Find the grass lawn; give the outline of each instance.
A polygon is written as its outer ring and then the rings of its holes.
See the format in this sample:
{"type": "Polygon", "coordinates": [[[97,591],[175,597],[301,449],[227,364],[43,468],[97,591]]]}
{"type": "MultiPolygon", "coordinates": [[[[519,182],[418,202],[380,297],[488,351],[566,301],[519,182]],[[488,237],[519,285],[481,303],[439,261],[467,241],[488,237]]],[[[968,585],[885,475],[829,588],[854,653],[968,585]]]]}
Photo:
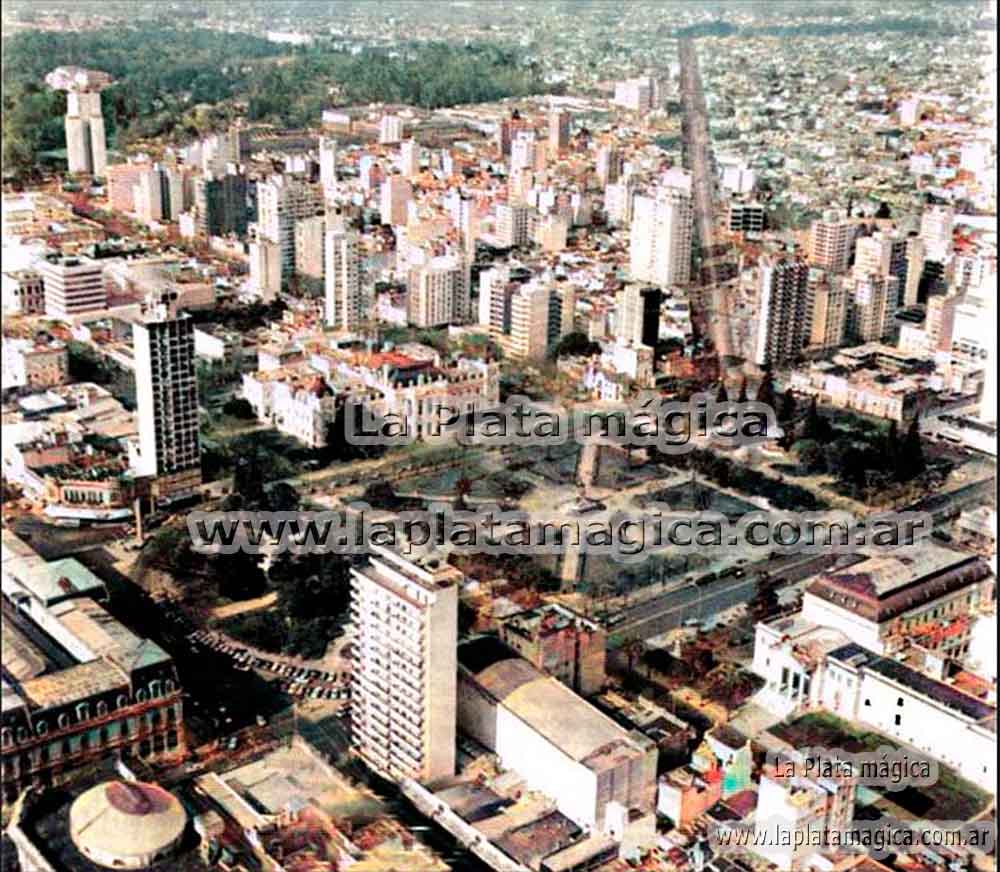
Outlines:
{"type": "MultiPolygon", "coordinates": [[[[911,787],[893,792],[880,787],[872,789],[916,816],[933,820],[968,820],[989,804],[990,796],[984,791],[962,778],[951,768],[939,763],[939,779],[936,784],[924,787],[911,787]]],[[[898,743],[879,733],[857,727],[829,713],[813,713],[772,727],[770,732],[795,747],[801,748],[815,746],[830,748],[841,748],[852,753],[877,750],[880,746],[900,747],[898,743]]]]}

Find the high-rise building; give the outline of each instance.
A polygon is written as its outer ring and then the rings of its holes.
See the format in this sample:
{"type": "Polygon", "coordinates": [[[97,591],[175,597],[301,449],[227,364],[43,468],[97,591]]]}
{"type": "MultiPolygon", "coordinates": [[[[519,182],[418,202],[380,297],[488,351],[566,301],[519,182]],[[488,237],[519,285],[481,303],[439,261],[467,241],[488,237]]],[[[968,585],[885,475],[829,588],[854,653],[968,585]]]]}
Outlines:
{"type": "Polygon", "coordinates": [[[494,142],[501,156],[505,157],[509,156],[512,142],[512,124],[510,118],[502,118],[497,123],[494,132],[494,142]]]}
{"type": "Polygon", "coordinates": [[[204,175],[195,179],[193,189],[193,204],[196,231],[202,237],[223,236],[231,233],[241,236],[246,234],[248,225],[247,206],[247,183],[246,176],[240,173],[227,173],[215,177],[204,175]]]}
{"type": "Polygon", "coordinates": [[[516,247],[526,245],[530,238],[530,217],[532,213],[531,207],[521,203],[499,203],[496,207],[496,236],[501,246],[506,247],[516,247]]]}
{"type": "Polygon", "coordinates": [[[337,140],[321,136],[319,144],[319,154],[320,184],[325,192],[335,188],[337,180],[337,140]]]}
{"type": "Polygon", "coordinates": [[[598,150],[596,164],[596,170],[600,185],[605,186],[617,182],[622,173],[623,165],[623,157],[616,145],[603,145],[598,150]]]}
{"type": "Polygon", "coordinates": [[[361,261],[360,244],[357,234],[340,228],[334,228],[326,231],[325,248],[325,322],[328,327],[341,330],[355,330],[366,316],[361,285],[361,261]]]}
{"type": "Polygon", "coordinates": [[[633,280],[653,283],[663,286],[687,284],[690,280],[691,269],[693,219],[692,201],[689,194],[676,188],[659,188],[653,196],[636,196],[630,229],[630,272],[633,280]]]}
{"type": "Polygon", "coordinates": [[[953,250],[953,235],[955,210],[953,206],[940,204],[927,207],[924,212],[921,219],[920,236],[925,246],[925,258],[942,263],[948,260],[953,250]]]}
{"type": "Polygon", "coordinates": [[[811,331],[809,345],[823,351],[830,351],[842,346],[845,336],[848,307],[847,291],[845,277],[831,274],[817,268],[810,268],[808,277],[809,293],[812,299],[811,331]]]}
{"type": "Polygon", "coordinates": [[[801,260],[769,257],[761,260],[757,302],[757,322],[754,357],[754,362],[759,366],[777,365],[794,361],[801,356],[802,350],[811,337],[812,304],[809,285],[809,266],[801,260]]]}
{"type": "Polygon", "coordinates": [[[148,224],[161,221],[164,216],[163,180],[160,169],[156,166],[152,166],[143,170],[138,176],[133,197],[135,208],[135,213],[142,222],[148,224]]]}
{"type": "Polygon", "coordinates": [[[388,114],[383,116],[380,122],[379,135],[379,140],[380,144],[396,144],[403,140],[405,126],[403,120],[400,116],[392,114],[388,114]]]}
{"type": "Polygon", "coordinates": [[[662,289],[655,287],[645,287],[640,284],[629,284],[617,295],[618,339],[623,344],[642,344],[655,349],[659,336],[661,307],[663,298],[662,289]]]}
{"type": "Polygon", "coordinates": [[[892,339],[895,331],[894,317],[899,304],[899,280],[894,276],[886,276],[871,273],[867,277],[851,276],[847,281],[849,293],[848,324],[848,333],[860,343],[887,341],[892,339]]]}
{"type": "Polygon", "coordinates": [[[628,176],[616,182],[608,184],[605,189],[604,205],[607,221],[614,226],[622,226],[630,223],[633,219],[635,202],[637,195],[637,187],[633,177],[628,176]]]}
{"type": "Polygon", "coordinates": [[[765,207],[757,202],[745,202],[731,201],[729,208],[729,232],[734,233],[740,233],[750,236],[762,234],[765,228],[766,212],[765,207]]]}
{"type": "Polygon", "coordinates": [[[834,273],[848,272],[856,228],[844,215],[829,209],[822,218],[813,222],[810,229],[808,254],[810,264],[834,273]]]}
{"type": "Polygon", "coordinates": [[[573,332],[575,323],[576,291],[572,285],[565,281],[558,281],[550,287],[549,302],[547,345],[549,349],[554,348],[563,337],[573,332]]]}
{"type": "Polygon", "coordinates": [[[407,316],[409,324],[420,327],[431,327],[440,325],[465,323],[469,317],[471,284],[469,263],[462,255],[442,255],[431,258],[427,263],[409,270],[407,284],[407,316]]]}
{"type": "Polygon", "coordinates": [[[521,131],[512,139],[510,157],[510,173],[515,173],[520,170],[533,170],[537,169],[539,143],[536,138],[534,131],[521,131]]]}
{"type": "Polygon", "coordinates": [[[295,222],[322,214],[324,207],[323,191],[321,187],[300,176],[274,174],[265,181],[257,182],[258,231],[261,238],[277,243],[281,251],[282,277],[291,275],[295,266],[295,222]]]}
{"type": "Polygon", "coordinates": [[[372,546],[367,565],[351,568],[352,589],[351,606],[356,666],[352,674],[352,739],[354,750],[373,770],[395,781],[407,777],[423,783],[454,775],[457,711],[458,587],[463,576],[457,569],[437,560],[411,561],[383,547],[372,546]]]}
{"type": "Polygon", "coordinates": [[[498,337],[505,354],[512,358],[526,360],[543,360],[549,348],[550,328],[551,285],[544,282],[535,280],[514,290],[509,299],[509,333],[498,337]]]}
{"type": "Polygon", "coordinates": [[[637,112],[647,112],[654,108],[656,87],[652,79],[648,77],[640,77],[615,83],[615,91],[614,102],[623,108],[637,112]]]}
{"type": "Polygon", "coordinates": [[[400,148],[399,168],[402,176],[408,179],[414,179],[420,172],[420,150],[419,145],[414,139],[409,139],[402,142],[400,148]]]}
{"type": "Polygon", "coordinates": [[[189,316],[174,312],[173,292],[167,291],[142,320],[133,323],[134,356],[139,439],[137,456],[133,456],[133,468],[136,474],[157,479],[159,494],[190,492],[201,483],[198,391],[195,362],[194,325],[189,316]]]}
{"type": "Polygon", "coordinates": [[[909,307],[918,303],[919,299],[921,280],[924,272],[925,254],[925,246],[923,240],[918,236],[909,236],[906,242],[906,256],[907,264],[905,285],[903,291],[903,305],[909,307]]]}
{"type": "Polygon", "coordinates": [[[408,206],[412,198],[412,187],[408,179],[401,175],[395,174],[385,179],[381,184],[380,195],[380,214],[382,223],[394,226],[406,225],[408,218],[408,206]]]}
{"type": "Polygon", "coordinates": [[[561,109],[552,109],[549,114],[549,129],[548,133],[549,151],[553,156],[564,153],[569,148],[570,132],[570,113],[561,109]]]}
{"type": "Polygon", "coordinates": [[[101,106],[101,90],[110,84],[111,78],[106,73],[88,70],[77,67],[59,67],[46,77],[47,84],[55,90],[67,91],[67,108],[65,123],[68,169],[70,173],[85,173],[102,177],[107,165],[105,129],[101,106]]]}
{"type": "Polygon", "coordinates": [[[82,314],[103,310],[107,305],[107,295],[101,262],[82,256],[70,257],[50,256],[37,261],[36,268],[43,281],[45,290],[45,312],[49,317],[67,319],[82,314]]]}
{"type": "Polygon", "coordinates": [[[929,338],[930,346],[933,351],[950,351],[952,347],[952,339],[956,308],[964,299],[964,295],[933,294],[929,297],[927,302],[924,328],[929,338]]]}
{"type": "Polygon", "coordinates": [[[324,274],[325,241],[326,221],[323,216],[316,216],[297,221],[295,225],[295,272],[300,279],[315,282],[322,282],[324,274]]]}
{"type": "Polygon", "coordinates": [[[281,252],[278,243],[265,239],[258,239],[250,242],[249,247],[250,289],[266,303],[273,301],[281,290],[282,278],[281,252]]]}

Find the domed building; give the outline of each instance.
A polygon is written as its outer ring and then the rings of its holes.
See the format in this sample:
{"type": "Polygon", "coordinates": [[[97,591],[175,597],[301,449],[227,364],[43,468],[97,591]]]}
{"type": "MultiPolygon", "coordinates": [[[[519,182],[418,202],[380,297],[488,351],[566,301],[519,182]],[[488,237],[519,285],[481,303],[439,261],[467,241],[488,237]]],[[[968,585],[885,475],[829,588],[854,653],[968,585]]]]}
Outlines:
{"type": "Polygon", "coordinates": [[[70,808],[69,829],[73,843],[82,854],[99,865],[120,869],[143,869],[170,855],[183,838],[187,817],[182,805],[170,792],[154,784],[137,782],[112,781],[99,784],[80,795],[70,808]]]}

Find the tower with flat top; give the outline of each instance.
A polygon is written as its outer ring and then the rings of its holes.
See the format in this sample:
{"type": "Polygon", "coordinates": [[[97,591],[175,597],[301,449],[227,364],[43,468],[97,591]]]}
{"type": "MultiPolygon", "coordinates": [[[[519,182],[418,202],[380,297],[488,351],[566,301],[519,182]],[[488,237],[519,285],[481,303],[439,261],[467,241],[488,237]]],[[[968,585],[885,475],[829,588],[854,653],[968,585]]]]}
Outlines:
{"type": "Polygon", "coordinates": [[[69,172],[103,176],[107,163],[105,126],[101,108],[101,91],[111,83],[111,76],[102,72],[69,66],[57,68],[48,75],[45,81],[51,89],[67,91],[67,111],[65,119],[67,158],[69,172]]]}

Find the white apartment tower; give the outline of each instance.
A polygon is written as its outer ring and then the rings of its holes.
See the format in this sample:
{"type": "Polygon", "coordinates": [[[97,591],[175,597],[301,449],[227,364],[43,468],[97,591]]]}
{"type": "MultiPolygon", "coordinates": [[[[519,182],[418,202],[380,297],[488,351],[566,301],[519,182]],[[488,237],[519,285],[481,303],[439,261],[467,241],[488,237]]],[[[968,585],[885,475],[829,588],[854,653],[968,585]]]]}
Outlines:
{"type": "Polygon", "coordinates": [[[630,270],[633,280],[666,286],[686,284],[690,281],[693,221],[691,196],[686,192],[675,188],[659,188],[653,196],[635,196],[630,235],[630,270]]]}
{"type": "Polygon", "coordinates": [[[250,242],[249,247],[250,290],[261,298],[263,302],[268,303],[274,300],[281,289],[282,273],[281,253],[279,244],[266,239],[258,239],[250,242]]]}
{"type": "Polygon", "coordinates": [[[809,267],[804,261],[768,258],[761,263],[757,304],[757,326],[754,355],[754,362],[759,366],[775,365],[795,361],[801,354],[811,335],[812,302],[810,298],[809,267]]]}
{"type": "Polygon", "coordinates": [[[419,327],[429,327],[446,324],[459,324],[467,322],[469,318],[471,291],[470,264],[461,255],[443,255],[431,258],[428,262],[409,271],[407,285],[407,319],[410,324],[419,327]]]}
{"type": "Polygon", "coordinates": [[[35,267],[43,282],[45,291],[45,312],[49,317],[67,319],[83,314],[103,310],[107,305],[107,293],[104,282],[102,262],[84,256],[68,257],[51,256],[38,261],[35,267]]]}
{"type": "Polygon", "coordinates": [[[418,144],[414,139],[409,139],[402,142],[400,146],[399,167],[401,175],[408,179],[413,179],[420,173],[420,149],[418,144]]]}
{"type": "Polygon", "coordinates": [[[506,247],[516,247],[526,245],[530,238],[530,217],[533,211],[528,205],[516,203],[501,203],[496,206],[496,236],[501,246],[506,247]]]}
{"type": "Polygon", "coordinates": [[[299,177],[275,174],[257,185],[258,231],[262,239],[266,239],[279,244],[281,252],[282,276],[290,275],[295,266],[295,222],[322,214],[324,207],[323,193],[320,187],[299,177]]]}
{"type": "Polygon", "coordinates": [[[379,140],[380,144],[394,144],[402,141],[404,133],[404,124],[403,120],[400,116],[392,114],[388,114],[383,116],[380,122],[379,135],[379,140]]]}
{"type": "Polygon", "coordinates": [[[455,568],[432,559],[417,563],[379,546],[371,546],[368,565],[351,569],[355,668],[352,680],[352,739],[354,750],[373,770],[395,782],[407,777],[423,783],[454,774],[457,709],[457,644],[458,588],[463,575],[455,568]]]}
{"type": "Polygon", "coordinates": [[[336,172],[337,164],[337,151],[338,143],[334,138],[321,137],[319,144],[319,158],[320,182],[324,192],[332,190],[336,186],[337,178],[336,172]]]}
{"type": "Polygon", "coordinates": [[[926,258],[940,263],[948,260],[952,250],[952,239],[954,224],[954,207],[947,205],[936,205],[926,208],[921,218],[920,237],[924,241],[926,258]]]}
{"type": "Polygon", "coordinates": [[[856,227],[842,214],[829,209],[820,220],[814,221],[810,228],[809,247],[809,260],[811,264],[836,274],[847,272],[849,267],[856,227]]]}
{"type": "Polygon", "coordinates": [[[361,286],[361,266],[360,243],[356,234],[342,229],[327,230],[325,244],[325,322],[328,327],[340,330],[354,330],[360,325],[365,316],[361,286]]]}
{"type": "Polygon", "coordinates": [[[133,466],[138,475],[156,477],[162,492],[190,491],[201,483],[198,393],[195,363],[194,324],[186,314],[175,315],[168,301],[157,304],[142,320],[133,323],[133,332],[139,442],[137,458],[133,458],[133,466]]]}

